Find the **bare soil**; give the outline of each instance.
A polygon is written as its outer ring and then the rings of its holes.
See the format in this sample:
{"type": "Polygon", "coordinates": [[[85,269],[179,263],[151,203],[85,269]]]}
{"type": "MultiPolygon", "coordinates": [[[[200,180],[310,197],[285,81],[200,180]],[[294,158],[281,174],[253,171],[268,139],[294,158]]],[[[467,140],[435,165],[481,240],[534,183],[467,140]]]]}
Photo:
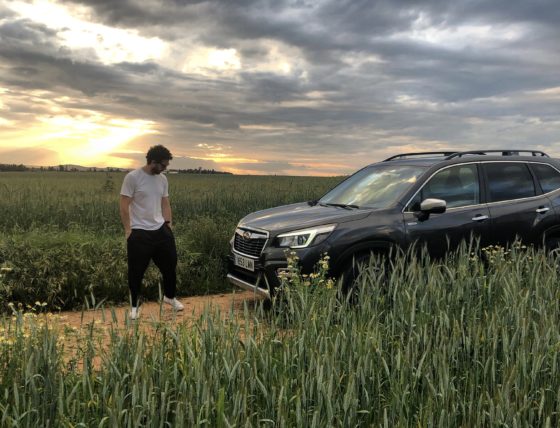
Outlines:
{"type": "MultiPolygon", "coordinates": [[[[136,321],[142,325],[165,321],[175,323],[187,322],[198,318],[206,310],[214,311],[218,310],[224,316],[229,316],[230,311],[238,312],[243,310],[245,303],[250,309],[262,299],[249,291],[233,291],[235,292],[212,295],[177,298],[186,308],[182,311],[174,311],[169,305],[158,302],[143,302],[140,307],[140,318],[136,321]]],[[[79,329],[85,326],[89,326],[93,323],[95,328],[117,324],[123,327],[129,315],[130,307],[126,306],[114,306],[84,311],[71,311],[59,313],[66,326],[79,329]]]]}
{"type": "MultiPolygon", "coordinates": [[[[174,311],[169,305],[158,302],[143,302],[140,307],[140,318],[135,321],[129,319],[130,306],[112,306],[84,311],[69,311],[52,314],[52,323],[63,336],[58,338],[64,342],[64,358],[67,363],[73,359],[78,359],[83,347],[83,335],[94,334],[97,351],[93,361],[93,366],[99,369],[101,362],[101,354],[106,350],[110,340],[110,331],[118,331],[124,335],[133,333],[137,323],[139,329],[151,336],[163,324],[171,326],[183,323],[188,324],[196,320],[206,311],[219,312],[222,318],[239,322],[245,322],[241,319],[245,304],[250,311],[262,300],[252,292],[237,290],[233,292],[213,295],[178,298],[185,307],[183,311],[174,311]]],[[[81,368],[81,361],[77,368],[81,368]]]]}
{"type": "MultiPolygon", "coordinates": [[[[251,313],[262,300],[259,296],[247,291],[236,290],[232,292],[213,295],[178,298],[184,306],[184,311],[174,311],[169,305],[158,302],[142,302],[140,309],[140,318],[134,321],[129,319],[130,305],[104,306],[96,309],[81,311],[67,311],[56,313],[30,311],[23,313],[23,322],[19,325],[17,334],[22,334],[27,338],[34,330],[30,324],[56,332],[58,343],[62,345],[64,361],[80,370],[82,365],[81,358],[84,354],[84,346],[93,345],[95,349],[93,367],[100,367],[102,356],[107,349],[112,334],[124,335],[135,334],[137,328],[149,337],[155,337],[162,327],[172,327],[184,324],[189,325],[199,319],[205,311],[210,311],[214,317],[217,311],[226,322],[232,321],[241,325],[247,323],[252,324],[252,319],[243,316],[245,306],[251,313]],[[83,340],[88,337],[94,341],[83,340]]],[[[13,326],[4,329],[5,322],[9,323],[16,319],[15,315],[10,318],[5,318],[4,323],[0,324],[0,338],[4,338],[3,333],[13,333],[13,326]]]]}

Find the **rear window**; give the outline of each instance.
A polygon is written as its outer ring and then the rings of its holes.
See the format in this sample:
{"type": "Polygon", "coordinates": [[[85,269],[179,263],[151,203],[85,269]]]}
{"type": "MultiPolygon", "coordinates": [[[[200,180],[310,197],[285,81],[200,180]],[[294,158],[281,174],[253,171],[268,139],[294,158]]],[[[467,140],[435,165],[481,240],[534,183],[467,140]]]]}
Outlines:
{"type": "Polygon", "coordinates": [[[517,163],[498,162],[494,163],[487,163],[483,164],[488,181],[489,198],[489,202],[496,202],[531,197],[536,195],[535,188],[532,176],[526,164],[524,163],[517,163]]]}
{"type": "Polygon", "coordinates": [[[531,167],[535,173],[539,182],[544,193],[547,193],[560,188],[560,173],[554,168],[549,165],[541,164],[531,164],[531,167]]]}

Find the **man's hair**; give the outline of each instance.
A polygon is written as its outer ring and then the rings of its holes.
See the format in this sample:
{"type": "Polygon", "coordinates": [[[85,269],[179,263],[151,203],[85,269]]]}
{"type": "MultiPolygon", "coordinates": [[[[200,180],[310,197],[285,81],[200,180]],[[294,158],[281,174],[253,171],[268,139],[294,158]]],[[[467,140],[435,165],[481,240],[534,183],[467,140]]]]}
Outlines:
{"type": "Polygon", "coordinates": [[[162,145],[151,146],[146,155],[147,163],[149,164],[153,161],[158,162],[162,162],[165,160],[172,160],[173,158],[172,154],[167,148],[162,145]]]}

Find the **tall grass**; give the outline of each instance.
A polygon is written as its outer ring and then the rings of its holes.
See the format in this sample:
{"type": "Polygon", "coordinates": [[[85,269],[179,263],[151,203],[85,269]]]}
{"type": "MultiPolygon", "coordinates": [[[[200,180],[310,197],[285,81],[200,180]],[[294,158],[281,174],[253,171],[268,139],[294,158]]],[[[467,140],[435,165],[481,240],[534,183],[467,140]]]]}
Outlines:
{"type": "MultiPolygon", "coordinates": [[[[79,370],[69,370],[64,363],[64,350],[55,330],[38,330],[36,344],[18,339],[0,351],[0,425],[5,426],[196,426],[443,426],[558,426],[560,406],[560,334],[558,328],[560,316],[557,262],[541,252],[517,248],[509,252],[494,248],[487,251],[483,261],[464,248],[443,262],[433,262],[421,257],[398,257],[389,272],[380,272],[374,262],[359,277],[358,304],[350,304],[337,297],[336,287],[329,287],[320,268],[317,277],[303,278],[296,273],[286,280],[284,298],[276,300],[271,310],[246,308],[239,319],[208,311],[190,325],[159,324],[151,334],[130,324],[128,333],[118,334],[116,325],[105,352],[101,352],[92,335],[84,335],[79,370]],[[97,366],[93,362],[95,357],[102,359],[97,366]]],[[[21,313],[13,320],[3,326],[14,338],[22,335],[21,313]]]]}
{"type": "MultiPolygon", "coordinates": [[[[48,172],[25,172],[21,173],[0,173],[0,267],[10,268],[11,272],[0,279],[0,311],[5,310],[8,302],[20,302],[25,305],[36,300],[48,303],[51,309],[79,308],[86,300],[126,301],[128,297],[124,235],[118,211],[119,192],[124,173],[48,172]]],[[[317,198],[335,184],[340,178],[216,176],[208,175],[175,175],[170,174],[168,178],[179,257],[178,276],[178,290],[181,295],[205,294],[232,288],[224,279],[230,239],[239,219],[250,212],[278,205],[317,198]]],[[[147,299],[157,296],[159,278],[156,272],[149,271],[145,281],[147,299]]]]}
{"type": "MultiPolygon", "coordinates": [[[[19,173],[0,173],[0,230],[7,232],[49,228],[59,230],[73,228],[107,234],[119,234],[122,230],[118,209],[118,199],[124,173],[111,174],[82,172],[23,172],[19,173]],[[113,182],[113,186],[106,186],[107,181],[113,182]]],[[[283,204],[309,200],[319,197],[338,182],[342,178],[250,176],[203,175],[169,174],[168,178],[174,221],[179,231],[188,230],[190,221],[199,217],[213,218],[218,224],[233,227],[240,218],[253,211],[283,204]]]]}

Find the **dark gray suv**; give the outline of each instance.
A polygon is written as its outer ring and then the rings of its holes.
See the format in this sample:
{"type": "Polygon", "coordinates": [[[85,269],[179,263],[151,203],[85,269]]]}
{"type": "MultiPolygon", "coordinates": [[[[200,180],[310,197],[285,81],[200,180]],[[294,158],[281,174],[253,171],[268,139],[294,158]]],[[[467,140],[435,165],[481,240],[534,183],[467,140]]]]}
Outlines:
{"type": "Polygon", "coordinates": [[[277,207],[249,214],[240,221],[231,242],[228,279],[236,285],[269,298],[279,284],[278,275],[287,266],[286,249],[292,249],[299,257],[303,272],[311,272],[323,253],[330,255],[331,275],[350,281],[355,274],[356,261],[369,259],[371,254],[386,254],[394,246],[405,249],[413,244],[426,248],[433,257],[440,257],[458,246],[461,241],[478,238],[482,247],[493,244],[506,245],[518,239],[529,245],[555,247],[560,246],[560,160],[551,158],[541,151],[516,149],[460,152],[449,151],[400,154],[365,167],[349,177],[318,200],[277,207]]]}

